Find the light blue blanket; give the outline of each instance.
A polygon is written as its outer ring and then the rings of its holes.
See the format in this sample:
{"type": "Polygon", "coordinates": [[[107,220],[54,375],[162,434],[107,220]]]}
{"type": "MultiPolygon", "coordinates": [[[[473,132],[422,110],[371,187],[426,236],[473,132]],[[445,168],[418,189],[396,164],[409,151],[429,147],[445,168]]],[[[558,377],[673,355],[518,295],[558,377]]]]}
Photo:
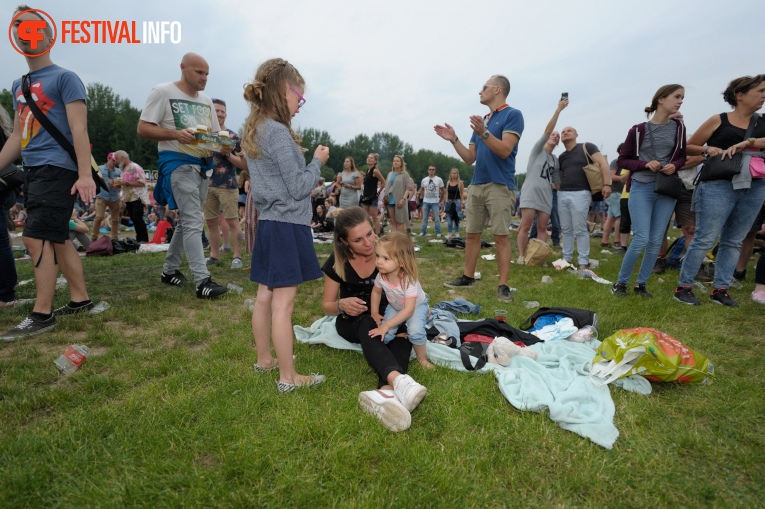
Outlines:
{"type": "MultiPolygon", "coordinates": [[[[566,341],[542,342],[529,347],[537,352],[538,360],[518,355],[512,357],[508,367],[488,363],[479,372],[493,371],[498,380],[500,390],[507,400],[517,409],[539,412],[549,409],[549,417],[564,429],[578,434],[607,449],[611,449],[619,434],[614,424],[615,407],[608,386],[598,387],[589,380],[589,370],[599,342],[595,340],[587,343],[574,343],[566,341]]],[[[293,329],[298,342],[312,344],[324,344],[332,348],[361,351],[360,345],[348,342],[337,334],[335,327],[335,317],[323,317],[315,322],[308,328],[294,325],[293,329]]],[[[466,372],[457,349],[434,343],[427,343],[427,356],[433,363],[459,371],[466,372]]],[[[642,377],[632,377],[615,382],[624,389],[642,394],[651,393],[650,383],[642,377]]]]}

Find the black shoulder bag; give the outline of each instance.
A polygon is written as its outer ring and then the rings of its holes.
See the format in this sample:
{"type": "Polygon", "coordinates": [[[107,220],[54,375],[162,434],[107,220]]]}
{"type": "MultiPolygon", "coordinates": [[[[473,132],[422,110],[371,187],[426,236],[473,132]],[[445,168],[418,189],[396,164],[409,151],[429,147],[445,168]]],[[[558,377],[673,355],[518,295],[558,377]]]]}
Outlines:
{"type": "MultiPolygon", "coordinates": [[[[677,174],[677,168],[675,174],[669,175],[657,170],[655,183],[654,192],[660,195],[666,196],[677,200],[681,197],[683,186],[682,181],[677,174]]],[[[656,153],[654,136],[648,122],[646,122],[646,131],[648,132],[654,159],[658,161],[659,159],[656,153]]]]}
{"type": "MultiPolygon", "coordinates": [[[[743,153],[739,152],[731,157],[724,160],[722,158],[722,154],[711,157],[704,163],[697,179],[702,182],[716,180],[729,180],[740,173],[742,163],[743,153]]],[[[752,117],[743,140],[750,139],[759,117],[756,112],[752,117]]]]}
{"type": "MultiPolygon", "coordinates": [[[[78,165],[77,157],[73,146],[60,131],[42,112],[36,104],[32,97],[30,90],[31,77],[27,74],[22,77],[22,91],[27,103],[35,118],[40,124],[59,144],[69,155],[76,165],[78,165]]],[[[109,190],[106,184],[100,174],[94,167],[94,162],[91,155],[91,165],[92,177],[95,182],[97,187],[107,191],[109,190]]]]}

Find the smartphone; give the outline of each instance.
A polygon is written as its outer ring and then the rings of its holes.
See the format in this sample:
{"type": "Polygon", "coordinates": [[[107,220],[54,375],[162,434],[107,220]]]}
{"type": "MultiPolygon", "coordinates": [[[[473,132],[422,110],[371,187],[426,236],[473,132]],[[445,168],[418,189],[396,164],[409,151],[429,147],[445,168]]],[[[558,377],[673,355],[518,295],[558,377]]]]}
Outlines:
{"type": "Polygon", "coordinates": [[[561,100],[565,100],[568,99],[568,92],[563,92],[561,95],[561,100]]]}

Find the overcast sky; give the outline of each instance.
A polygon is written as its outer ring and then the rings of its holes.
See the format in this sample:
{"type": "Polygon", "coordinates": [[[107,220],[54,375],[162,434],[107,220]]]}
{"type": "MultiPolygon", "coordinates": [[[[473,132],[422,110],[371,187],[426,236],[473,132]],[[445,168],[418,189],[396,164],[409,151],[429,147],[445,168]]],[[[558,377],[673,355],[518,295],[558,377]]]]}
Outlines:
{"type": "MultiPolygon", "coordinates": [[[[58,44],[52,49],[53,62],[77,72],[85,83],[102,82],[141,109],[152,85],[179,79],[179,61],[185,52],[199,52],[211,64],[206,94],[227,100],[229,128],[239,129],[248,111],[241,90],[261,62],[276,55],[293,62],[307,81],[306,105],[293,121],[295,127],[326,129],[339,144],[361,133],[392,132],[417,149],[424,148],[455,155],[450,144],[436,136],[432,128],[436,123],[450,122],[464,141],[470,136],[468,116],[489,111],[477,101],[480,87],[493,74],[504,74],[512,81],[508,104],[523,111],[526,127],[519,145],[517,171],[525,172],[528,153],[554,111],[561,92],[569,92],[571,104],[562,114],[557,129],[572,124],[579,132],[579,141],[595,142],[610,159],[632,125],[645,119],[643,111],[660,85],[680,82],[687,90],[682,110],[690,134],[710,116],[729,109],[720,94],[732,78],[765,72],[760,36],[763,5],[760,1],[724,2],[719,0],[675,1],[558,1],[366,0],[214,1],[186,0],[111,2],[88,0],[30,0],[30,6],[50,13],[60,29],[62,20],[136,20],[140,30],[143,21],[180,21],[182,28],[181,44],[58,44]]],[[[26,72],[25,60],[6,43],[0,44],[0,88],[10,88],[12,80],[26,72]]],[[[1,19],[10,24],[14,2],[5,2],[1,19]]]]}

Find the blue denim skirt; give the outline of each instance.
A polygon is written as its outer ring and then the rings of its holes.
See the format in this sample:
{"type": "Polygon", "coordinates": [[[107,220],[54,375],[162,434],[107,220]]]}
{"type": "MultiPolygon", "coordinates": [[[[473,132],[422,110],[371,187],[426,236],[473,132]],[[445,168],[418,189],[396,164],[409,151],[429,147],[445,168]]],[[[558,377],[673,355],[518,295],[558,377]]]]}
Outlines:
{"type": "Polygon", "coordinates": [[[322,278],[323,276],[314,250],[312,232],[310,226],[267,220],[259,220],[254,241],[250,274],[250,280],[274,288],[295,286],[306,281],[322,278]]]}

